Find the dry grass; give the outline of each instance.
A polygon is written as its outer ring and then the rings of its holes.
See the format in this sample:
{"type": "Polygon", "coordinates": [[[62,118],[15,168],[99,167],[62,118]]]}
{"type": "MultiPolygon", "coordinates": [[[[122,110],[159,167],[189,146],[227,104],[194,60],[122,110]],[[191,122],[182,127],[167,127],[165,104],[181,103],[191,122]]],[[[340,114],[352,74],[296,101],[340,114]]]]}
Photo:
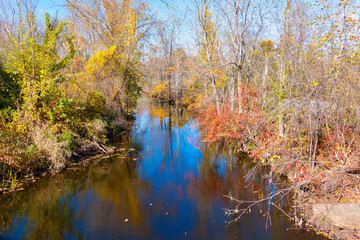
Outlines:
{"type": "Polygon", "coordinates": [[[69,144],[69,140],[62,140],[64,139],[59,140],[59,137],[51,133],[51,132],[46,125],[41,125],[35,126],[31,129],[31,137],[34,144],[39,151],[47,155],[48,158],[51,163],[51,170],[55,172],[60,170],[64,168],[66,161],[71,155],[71,150],[68,148],[69,144]]]}

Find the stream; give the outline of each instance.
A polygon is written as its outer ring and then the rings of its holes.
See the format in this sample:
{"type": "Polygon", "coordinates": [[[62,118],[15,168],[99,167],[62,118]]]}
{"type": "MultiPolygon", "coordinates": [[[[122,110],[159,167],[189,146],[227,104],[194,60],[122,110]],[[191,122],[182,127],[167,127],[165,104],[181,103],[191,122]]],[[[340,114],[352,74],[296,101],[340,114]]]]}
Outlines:
{"type": "MultiPolygon", "coordinates": [[[[116,155],[108,159],[92,164],[85,168],[65,171],[59,174],[44,177],[31,184],[23,191],[14,192],[0,197],[0,239],[247,239],[324,239],[311,232],[298,230],[285,214],[276,208],[271,208],[268,215],[264,215],[267,202],[255,206],[238,221],[229,223],[234,217],[225,216],[224,208],[234,208],[235,204],[222,195],[231,193],[235,198],[243,200],[256,200],[277,189],[264,170],[257,174],[250,184],[245,178],[251,168],[251,162],[231,155],[226,147],[216,144],[205,144],[201,142],[201,136],[191,115],[182,109],[164,104],[157,103],[144,99],[139,102],[136,112],[137,117],[131,134],[123,137],[117,148],[127,148],[126,155],[116,155]]],[[[284,203],[284,209],[289,210],[288,204],[284,203]]]]}

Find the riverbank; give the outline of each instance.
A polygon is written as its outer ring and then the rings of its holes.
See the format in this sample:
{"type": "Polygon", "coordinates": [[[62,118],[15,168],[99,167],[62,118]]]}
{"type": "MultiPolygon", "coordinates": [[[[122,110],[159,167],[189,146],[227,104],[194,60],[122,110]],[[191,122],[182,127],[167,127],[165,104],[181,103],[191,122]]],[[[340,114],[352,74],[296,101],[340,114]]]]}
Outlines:
{"type": "MultiPolygon", "coordinates": [[[[42,174],[59,172],[75,161],[89,155],[108,152],[105,146],[112,146],[108,135],[118,135],[117,126],[124,127],[131,121],[131,115],[142,91],[141,61],[144,46],[139,43],[145,36],[140,29],[121,31],[121,35],[111,33],[112,39],[99,38],[98,44],[88,43],[88,38],[83,36],[86,24],[97,20],[98,14],[93,18],[87,14],[91,21],[74,17],[82,15],[83,7],[74,2],[72,7],[67,8],[74,18],[63,18],[58,21],[47,13],[35,15],[37,6],[26,2],[14,3],[9,1],[7,6],[1,5],[0,11],[5,11],[9,8],[13,9],[9,15],[3,16],[0,32],[2,32],[0,40],[0,188],[14,188],[15,183],[24,178],[31,178],[42,174]],[[19,20],[15,25],[10,18],[19,20]],[[4,29],[14,29],[9,31],[4,29]]],[[[131,25],[138,24],[139,19],[132,14],[140,14],[148,20],[146,3],[139,12],[121,8],[113,7],[114,15],[122,19],[124,24],[132,18],[131,25]]],[[[108,31],[115,33],[107,28],[94,30],[94,36],[108,35],[108,31]]]]}
{"type": "Polygon", "coordinates": [[[359,171],[355,164],[351,167],[348,161],[348,165],[330,162],[326,159],[318,157],[315,162],[304,160],[304,156],[300,156],[293,158],[289,155],[289,151],[280,145],[272,145],[277,151],[268,152],[259,156],[255,154],[257,148],[253,149],[255,151],[248,151],[248,154],[252,156],[252,160],[257,166],[251,171],[255,171],[260,166],[267,166],[275,179],[274,181],[281,176],[286,177],[288,182],[286,187],[264,197],[269,199],[276,198],[282,198],[286,195],[292,195],[293,208],[289,214],[289,218],[291,218],[296,226],[307,231],[313,231],[322,236],[332,239],[360,239],[360,204],[359,185],[360,181],[359,171]]]}
{"type": "Polygon", "coordinates": [[[96,142],[87,141],[88,143],[81,146],[73,151],[72,155],[67,161],[64,168],[56,172],[52,172],[45,169],[40,169],[36,172],[29,173],[20,175],[17,175],[12,179],[7,180],[0,188],[0,194],[6,194],[17,191],[22,191],[27,188],[29,184],[33,183],[42,178],[48,175],[61,174],[65,171],[81,170],[88,167],[89,165],[107,161],[107,160],[115,157],[120,158],[129,158],[130,155],[132,160],[138,160],[138,152],[134,149],[129,146],[125,139],[128,133],[122,135],[124,142],[119,142],[114,146],[108,146],[100,144],[96,142]]]}
{"type": "MultiPolygon", "coordinates": [[[[25,185],[30,182],[36,181],[39,177],[64,171],[69,168],[73,168],[77,166],[85,166],[97,159],[101,159],[123,151],[123,148],[118,146],[129,133],[132,127],[133,117],[121,118],[122,125],[112,125],[110,121],[106,122],[98,119],[88,123],[88,134],[82,136],[73,131],[68,130],[57,132],[45,128],[39,129],[35,132],[31,131],[25,134],[19,134],[18,132],[9,130],[8,125],[2,126],[1,137],[2,135],[3,145],[0,152],[0,159],[1,163],[0,174],[1,179],[0,186],[0,193],[6,194],[13,191],[23,190],[25,185]],[[11,145],[12,141],[16,143],[11,145]]],[[[114,122],[113,118],[106,117],[114,122]]]]}
{"type": "MultiPolygon", "coordinates": [[[[331,131],[322,129],[322,135],[318,137],[315,155],[310,158],[305,155],[306,151],[300,149],[301,140],[303,149],[311,137],[304,130],[297,140],[291,135],[278,136],[277,126],[267,118],[263,112],[253,111],[256,106],[252,105],[241,114],[232,113],[225,104],[219,116],[214,106],[205,108],[200,104],[200,108],[194,103],[190,106],[197,118],[198,124],[205,142],[224,142],[235,152],[245,152],[250,156],[256,167],[252,171],[258,171],[261,167],[268,166],[275,182],[280,175],[289,179],[285,192],[283,189],[270,195],[258,200],[260,202],[266,199],[292,194],[294,199],[293,208],[289,215],[296,226],[307,231],[311,230],[322,236],[334,239],[360,239],[360,213],[359,209],[360,199],[359,189],[360,177],[360,171],[357,158],[357,147],[345,150],[339,145],[332,146],[326,136],[331,131]],[[340,209],[335,211],[330,209],[340,209]]],[[[233,211],[241,214],[244,208],[241,206],[233,211]]],[[[243,199],[237,199],[240,203],[243,199]]]]}
{"type": "MultiPolygon", "coordinates": [[[[280,145],[272,145],[273,149],[277,149],[277,151],[267,152],[259,156],[255,153],[258,147],[246,152],[251,156],[255,166],[250,172],[256,172],[262,167],[267,167],[274,181],[278,181],[281,176],[287,178],[287,184],[266,196],[252,202],[250,205],[257,202],[261,202],[265,199],[274,199],[275,204],[272,206],[277,208],[282,206],[277,201],[287,196],[292,198],[292,208],[286,213],[293,222],[295,226],[306,231],[313,231],[317,234],[332,239],[360,239],[360,201],[359,188],[360,178],[358,168],[354,167],[350,168],[349,165],[329,163],[327,159],[318,158],[315,164],[311,161],[303,160],[304,156],[295,158],[291,158],[288,151],[280,145]]],[[[240,205],[232,211],[243,213],[244,205],[240,205]]],[[[240,203],[242,199],[235,200],[240,203]]]]}
{"type": "Polygon", "coordinates": [[[293,211],[291,217],[295,222],[296,225],[307,230],[312,230],[321,235],[333,239],[360,239],[360,204],[359,185],[360,181],[359,170],[356,164],[357,160],[349,157],[347,163],[334,162],[322,157],[317,157],[316,162],[298,159],[304,159],[304,156],[299,156],[295,159],[291,159],[287,151],[280,151],[284,147],[279,146],[277,152],[263,156],[258,159],[253,159],[253,161],[260,161],[262,165],[268,166],[275,175],[280,175],[284,176],[288,179],[289,185],[288,189],[293,192],[293,211]]]}

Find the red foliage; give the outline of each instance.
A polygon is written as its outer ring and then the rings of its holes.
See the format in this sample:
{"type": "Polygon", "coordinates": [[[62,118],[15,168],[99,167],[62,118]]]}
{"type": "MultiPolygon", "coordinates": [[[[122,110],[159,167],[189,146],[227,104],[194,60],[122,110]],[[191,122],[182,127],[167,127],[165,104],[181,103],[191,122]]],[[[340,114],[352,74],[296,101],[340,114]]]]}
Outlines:
{"type": "Polygon", "coordinates": [[[205,134],[205,141],[210,142],[217,142],[221,141],[232,142],[243,142],[250,139],[255,140],[255,138],[263,137],[266,145],[270,134],[265,129],[266,117],[258,100],[259,96],[259,91],[253,86],[249,85],[245,86],[241,85],[242,91],[242,96],[240,100],[243,111],[239,112],[237,108],[233,111],[231,111],[231,105],[228,100],[223,100],[223,103],[221,107],[221,112],[219,115],[214,105],[205,107],[199,110],[198,118],[199,126],[205,134]]]}

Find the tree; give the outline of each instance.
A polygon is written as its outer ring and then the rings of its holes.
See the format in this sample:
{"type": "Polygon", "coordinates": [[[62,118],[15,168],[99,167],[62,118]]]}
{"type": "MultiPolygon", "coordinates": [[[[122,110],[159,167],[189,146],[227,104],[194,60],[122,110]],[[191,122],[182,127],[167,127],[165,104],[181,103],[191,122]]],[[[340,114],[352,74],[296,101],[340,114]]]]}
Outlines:
{"type": "MultiPolygon", "coordinates": [[[[234,1],[226,0],[216,0],[215,2],[218,9],[224,20],[225,29],[224,34],[227,36],[228,52],[227,64],[230,65],[230,96],[231,110],[235,111],[236,89],[236,82],[239,85],[243,83],[243,75],[246,66],[250,66],[250,58],[251,52],[256,41],[261,32],[264,28],[264,19],[267,13],[268,12],[263,10],[268,6],[268,2],[252,0],[238,0],[234,1]]],[[[241,98],[242,98],[241,87],[238,87],[238,111],[242,113],[241,98]]]]}
{"type": "Polygon", "coordinates": [[[83,82],[93,83],[87,87],[91,89],[95,85],[106,98],[108,106],[112,106],[113,109],[117,103],[121,109],[126,110],[134,105],[140,93],[141,88],[140,77],[141,79],[140,67],[141,65],[139,61],[142,56],[145,41],[154,23],[147,4],[142,1],[127,0],[121,1],[108,0],[104,1],[93,0],[89,1],[73,0],[67,0],[68,8],[71,14],[70,17],[74,23],[73,31],[78,40],[76,44],[84,54],[82,58],[78,58],[80,69],[74,69],[81,77],[83,82]]]}
{"type": "Polygon", "coordinates": [[[35,27],[36,21],[35,17],[32,12],[27,14],[24,20],[20,9],[18,33],[17,36],[11,36],[10,40],[10,47],[6,57],[7,61],[5,66],[6,70],[16,76],[21,92],[22,99],[21,101],[25,119],[32,120],[40,119],[41,115],[47,114],[50,104],[53,100],[54,96],[59,93],[58,85],[66,80],[61,72],[69,63],[70,59],[74,56],[75,50],[72,41],[73,37],[68,34],[66,28],[68,22],[61,22],[56,26],[51,24],[49,15],[45,13],[45,29],[43,37],[37,32],[35,27]],[[59,49],[64,48],[67,43],[68,52],[62,59],[59,53],[59,49]]]}
{"type": "Polygon", "coordinates": [[[200,62],[205,70],[205,76],[207,80],[210,84],[212,88],[213,95],[216,105],[217,114],[221,114],[221,100],[220,93],[218,87],[219,78],[221,77],[221,73],[219,71],[219,62],[220,58],[219,53],[220,49],[218,37],[218,31],[217,27],[213,21],[213,15],[211,12],[211,6],[209,0],[202,0],[196,2],[196,16],[199,26],[199,42],[200,46],[199,53],[200,62]]]}

